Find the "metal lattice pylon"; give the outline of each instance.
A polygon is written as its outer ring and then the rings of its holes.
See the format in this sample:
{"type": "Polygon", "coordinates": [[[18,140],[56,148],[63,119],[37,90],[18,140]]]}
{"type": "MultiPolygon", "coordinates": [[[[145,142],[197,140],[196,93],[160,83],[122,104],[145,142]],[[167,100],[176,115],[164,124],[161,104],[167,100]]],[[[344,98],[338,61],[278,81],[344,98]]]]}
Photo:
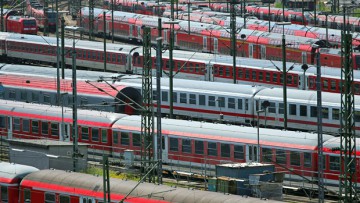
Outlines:
{"type": "Polygon", "coordinates": [[[94,30],[94,0],[89,0],[89,40],[94,40],[94,32],[93,34],[94,30]]]}
{"type": "Polygon", "coordinates": [[[341,158],[340,162],[341,170],[340,178],[339,191],[340,198],[342,202],[353,202],[354,199],[357,199],[356,186],[357,186],[356,167],[356,144],[355,127],[354,114],[355,110],[354,103],[353,75],[352,60],[352,36],[349,32],[346,25],[345,16],[345,6],[343,13],[344,21],[344,29],[342,32],[342,41],[341,52],[342,56],[341,83],[341,116],[340,143],[340,152],[341,158]]]}
{"type": "Polygon", "coordinates": [[[144,27],[143,32],[143,54],[144,60],[143,60],[142,83],[142,96],[143,110],[141,114],[141,139],[142,143],[141,148],[141,167],[144,175],[148,173],[148,177],[145,177],[145,181],[151,182],[155,182],[154,172],[148,172],[153,169],[154,164],[153,153],[154,152],[153,145],[154,128],[153,107],[152,74],[151,48],[151,35],[149,27],[144,27]]]}

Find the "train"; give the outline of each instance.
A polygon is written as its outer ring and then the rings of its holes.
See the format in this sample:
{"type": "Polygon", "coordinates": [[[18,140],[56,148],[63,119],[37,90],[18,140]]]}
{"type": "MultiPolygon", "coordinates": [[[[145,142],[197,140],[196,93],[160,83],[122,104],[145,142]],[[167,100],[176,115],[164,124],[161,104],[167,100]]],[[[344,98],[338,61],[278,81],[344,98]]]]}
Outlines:
{"type": "MultiPolygon", "coordinates": [[[[154,139],[153,147],[162,146],[162,160],[163,164],[214,169],[217,164],[254,162],[273,163],[277,172],[284,172],[286,180],[293,181],[299,181],[304,177],[308,180],[317,180],[318,174],[318,134],[295,131],[288,131],[264,128],[239,126],[162,118],[162,135],[160,144],[154,139]],[[256,151],[260,152],[259,160],[256,151]],[[259,143],[257,137],[259,135],[259,143]]],[[[0,100],[0,128],[1,136],[5,139],[51,139],[71,141],[73,135],[71,131],[72,127],[72,113],[71,109],[54,106],[35,104],[13,101],[0,100]],[[61,131],[58,129],[66,129],[61,131]]],[[[120,158],[126,150],[133,150],[136,161],[140,158],[141,146],[141,115],[129,115],[86,110],[78,110],[78,141],[89,145],[89,153],[105,154],[112,158],[120,158]]],[[[338,186],[340,173],[340,138],[323,133],[324,185],[338,186]]],[[[359,138],[356,138],[356,144],[354,154],[356,158],[356,168],[359,169],[359,138]]],[[[353,178],[352,182],[360,182],[359,170],[356,170],[357,178],[353,178]]]]}
{"type": "MultiPolygon", "coordinates": [[[[193,81],[178,79],[173,79],[174,117],[190,120],[196,120],[214,122],[220,122],[240,125],[257,126],[257,111],[264,108],[261,104],[266,101],[270,104],[265,110],[264,114],[259,115],[262,120],[261,125],[276,128],[284,128],[283,88],[271,88],[260,86],[193,81]]],[[[141,105],[142,81],[141,76],[127,75],[98,72],[78,71],[78,106],[83,108],[130,114],[138,114],[141,105]],[[109,80],[108,84],[99,83],[100,76],[109,80]],[[117,89],[117,91],[112,90],[111,88],[117,89]]],[[[57,105],[55,69],[39,67],[35,68],[14,66],[17,70],[11,72],[11,67],[6,68],[0,70],[1,92],[1,99],[57,105]]],[[[287,102],[288,116],[287,124],[289,129],[313,132],[317,130],[317,98],[316,91],[287,89],[287,102]]],[[[323,131],[330,134],[339,135],[341,98],[341,94],[322,92],[322,101],[323,131]]],[[[68,94],[61,98],[63,106],[71,106],[72,102],[71,83],[71,70],[66,70],[65,79],[61,81],[61,92],[68,94]]],[[[164,116],[169,114],[169,80],[164,78],[161,81],[161,112],[164,116]]],[[[359,96],[354,96],[354,117],[356,134],[359,134],[360,127],[360,101],[359,96]]],[[[153,99],[157,100],[157,96],[155,79],[153,79],[153,99]]]]}
{"type": "MultiPolygon", "coordinates": [[[[232,57],[223,55],[176,50],[173,52],[174,58],[174,70],[177,78],[233,83],[233,68],[232,57]]],[[[12,33],[0,33],[0,54],[2,57],[2,61],[12,63],[36,63],[56,64],[56,38],[39,36],[23,35],[12,33]]],[[[237,57],[236,62],[237,66],[235,71],[237,83],[253,85],[282,86],[282,63],[278,61],[253,59],[237,57]]],[[[107,43],[107,62],[106,71],[111,71],[121,73],[141,74],[143,65],[142,47],[136,46],[113,44],[107,43]]],[[[78,67],[102,71],[104,70],[103,53],[103,43],[78,40],[75,49],[77,53],[76,63],[78,67]]],[[[311,65],[303,64],[298,64],[289,62],[286,63],[287,71],[287,86],[290,88],[316,90],[315,79],[316,81],[316,67],[311,65]]],[[[340,93],[341,88],[340,83],[341,70],[337,68],[323,67],[332,64],[327,63],[329,58],[324,54],[320,54],[320,58],[322,69],[322,81],[321,89],[325,92],[329,92],[340,93]]],[[[72,40],[65,40],[65,57],[67,66],[71,66],[72,62],[72,40]]],[[[360,74],[358,70],[354,70],[354,94],[360,94],[360,74]]],[[[167,51],[162,54],[162,68],[165,72],[169,71],[169,52],[167,51]]],[[[153,73],[155,76],[156,58],[155,51],[152,51],[153,73]]],[[[357,62],[353,61],[355,65],[360,63],[360,56],[356,56],[357,62]]]]}
{"type": "MultiPolygon", "coordinates": [[[[184,50],[189,50],[197,52],[208,52],[216,54],[231,55],[231,36],[229,31],[222,26],[196,22],[192,22],[177,20],[178,24],[173,25],[174,33],[174,44],[176,48],[184,50]]],[[[242,29],[237,32],[236,37],[237,56],[243,56],[251,58],[277,60],[282,61],[282,34],[265,32],[257,30],[242,29]]],[[[315,56],[319,48],[322,63],[332,67],[342,67],[340,50],[333,48],[326,48],[328,44],[325,40],[322,40],[291,35],[286,35],[286,61],[288,61],[305,64],[312,64],[316,63],[315,56]]],[[[106,36],[111,36],[112,28],[114,29],[114,37],[125,40],[132,40],[142,42],[142,26],[148,26],[152,28],[151,35],[152,43],[156,44],[156,39],[158,35],[157,27],[158,23],[158,17],[117,11],[114,12],[114,25],[112,26],[111,14],[106,10],[106,36]]],[[[94,9],[95,20],[93,33],[103,36],[104,32],[103,25],[103,10],[99,9],[94,9]]],[[[81,13],[82,17],[77,21],[78,25],[82,25],[85,32],[89,32],[89,12],[86,6],[81,13]]],[[[163,26],[162,34],[164,44],[170,44],[170,25],[165,23],[172,20],[168,18],[162,18],[163,26]]],[[[352,55],[353,63],[352,68],[358,69],[360,65],[360,51],[355,48],[352,55]]]]}
{"type": "Polygon", "coordinates": [[[38,26],[37,25],[36,20],[34,17],[22,16],[9,16],[6,21],[6,31],[9,32],[13,32],[23,34],[28,34],[37,35],[38,30],[38,26]]]}
{"type": "Polygon", "coordinates": [[[45,9],[44,10],[44,5],[40,4],[37,0],[26,0],[26,15],[30,16],[35,18],[38,28],[47,32],[55,32],[56,28],[56,24],[57,18],[56,11],[53,10],[49,8],[45,9]]]}
{"type": "MultiPolygon", "coordinates": [[[[4,162],[0,162],[0,185],[2,189],[1,197],[3,201],[10,203],[27,202],[46,203],[53,202],[68,203],[82,202],[91,203],[99,203],[104,201],[103,178],[93,175],[61,170],[47,169],[42,170],[29,166],[4,162]]],[[[261,202],[279,202],[272,200],[267,200],[212,192],[196,190],[191,190],[186,188],[174,187],[143,182],[137,186],[138,183],[134,181],[110,178],[110,201],[134,203],[155,203],[178,202],[187,202],[191,203],[204,202],[261,202]]]]}

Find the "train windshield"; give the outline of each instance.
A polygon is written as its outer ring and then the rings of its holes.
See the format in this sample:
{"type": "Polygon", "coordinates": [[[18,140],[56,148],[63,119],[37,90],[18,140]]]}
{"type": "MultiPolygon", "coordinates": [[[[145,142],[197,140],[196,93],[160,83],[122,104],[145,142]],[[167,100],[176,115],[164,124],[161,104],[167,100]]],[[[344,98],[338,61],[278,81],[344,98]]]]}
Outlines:
{"type": "Polygon", "coordinates": [[[35,27],[36,25],[36,21],[34,20],[25,20],[24,23],[24,27],[35,27]]]}
{"type": "Polygon", "coordinates": [[[360,70],[360,55],[358,54],[356,54],[355,57],[355,61],[354,68],[358,70],[359,68],[360,70]]]}
{"type": "Polygon", "coordinates": [[[48,21],[51,22],[55,22],[56,20],[56,13],[55,12],[51,13],[53,12],[49,12],[48,14],[47,12],[48,21]]]}

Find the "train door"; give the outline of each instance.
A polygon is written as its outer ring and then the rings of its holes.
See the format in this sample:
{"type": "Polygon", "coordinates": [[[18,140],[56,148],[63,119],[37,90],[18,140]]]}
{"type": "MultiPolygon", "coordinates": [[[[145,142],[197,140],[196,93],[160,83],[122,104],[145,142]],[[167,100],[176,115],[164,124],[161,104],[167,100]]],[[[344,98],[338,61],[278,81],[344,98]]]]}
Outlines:
{"type": "Polygon", "coordinates": [[[177,33],[178,32],[174,31],[174,46],[177,46],[177,33]]]}
{"type": "Polygon", "coordinates": [[[139,39],[143,39],[141,37],[141,27],[139,26],[137,26],[137,31],[136,35],[138,36],[135,36],[139,39]]]}
{"type": "Polygon", "coordinates": [[[218,39],[217,38],[213,38],[213,43],[214,41],[213,45],[214,44],[213,50],[214,48],[213,53],[216,54],[218,53],[218,39]]]}
{"type": "Polygon", "coordinates": [[[302,64],[307,64],[307,53],[306,52],[302,52],[302,64]]]}
{"type": "Polygon", "coordinates": [[[134,25],[130,25],[130,29],[129,36],[131,39],[133,37],[133,33],[134,25]]]}
{"type": "Polygon", "coordinates": [[[207,36],[203,36],[203,51],[207,52],[210,51],[212,50],[208,50],[207,45],[207,36]]]}
{"type": "Polygon", "coordinates": [[[261,45],[261,50],[260,55],[261,59],[266,59],[266,46],[265,45],[261,45]]]}
{"type": "Polygon", "coordinates": [[[60,122],[60,127],[61,133],[59,137],[59,140],[62,141],[66,141],[66,142],[70,141],[70,128],[69,124],[65,123],[64,124],[63,128],[60,122]]]}
{"type": "Polygon", "coordinates": [[[164,43],[168,43],[168,30],[164,30],[163,36],[164,42],[164,43]]]}
{"type": "Polygon", "coordinates": [[[163,162],[168,162],[168,136],[166,135],[162,135],[162,158],[163,162]]]}
{"type": "Polygon", "coordinates": [[[213,70],[213,65],[211,64],[206,64],[205,69],[205,81],[214,81],[213,70]]]}
{"type": "Polygon", "coordinates": [[[12,138],[13,134],[13,130],[12,132],[13,126],[13,118],[12,117],[8,117],[8,122],[7,129],[8,135],[8,139],[12,139],[13,137],[12,138]]]}
{"type": "Polygon", "coordinates": [[[260,19],[263,19],[263,11],[260,11],[260,19]]]}
{"type": "Polygon", "coordinates": [[[249,44],[249,58],[253,58],[253,48],[254,48],[253,44],[249,44]]]}
{"type": "Polygon", "coordinates": [[[96,203],[94,198],[88,197],[80,197],[80,202],[78,203],[96,203]]]}
{"type": "Polygon", "coordinates": [[[246,161],[249,162],[257,162],[257,152],[258,148],[257,145],[247,145],[246,148],[246,161]]]}

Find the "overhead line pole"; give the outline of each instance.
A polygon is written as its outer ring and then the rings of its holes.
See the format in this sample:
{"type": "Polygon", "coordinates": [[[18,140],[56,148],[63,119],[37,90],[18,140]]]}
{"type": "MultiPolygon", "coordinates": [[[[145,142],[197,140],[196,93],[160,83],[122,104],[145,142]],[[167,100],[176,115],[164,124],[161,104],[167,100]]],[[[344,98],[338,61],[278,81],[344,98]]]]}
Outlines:
{"type": "Polygon", "coordinates": [[[59,26],[58,27],[59,21],[58,3],[58,0],[56,0],[56,39],[57,47],[56,45],[57,61],[57,101],[57,105],[60,105],[60,96],[61,98],[60,91],[60,57],[59,40],[59,34],[58,30],[59,26]]]}
{"type": "MultiPolygon", "coordinates": [[[[170,24],[170,28],[169,47],[169,93],[170,91],[169,97],[170,95],[169,102],[169,117],[172,118],[173,118],[173,104],[174,100],[173,95],[173,57],[174,36],[174,28],[173,24],[170,24]]],[[[174,0],[171,0],[171,21],[174,21],[174,0]]]]}
{"type": "Polygon", "coordinates": [[[236,42],[237,37],[236,36],[236,15],[235,8],[236,0],[232,0],[231,3],[231,17],[230,21],[231,25],[230,24],[231,30],[232,44],[231,48],[233,59],[233,83],[236,84],[236,57],[237,53],[236,42]]]}

